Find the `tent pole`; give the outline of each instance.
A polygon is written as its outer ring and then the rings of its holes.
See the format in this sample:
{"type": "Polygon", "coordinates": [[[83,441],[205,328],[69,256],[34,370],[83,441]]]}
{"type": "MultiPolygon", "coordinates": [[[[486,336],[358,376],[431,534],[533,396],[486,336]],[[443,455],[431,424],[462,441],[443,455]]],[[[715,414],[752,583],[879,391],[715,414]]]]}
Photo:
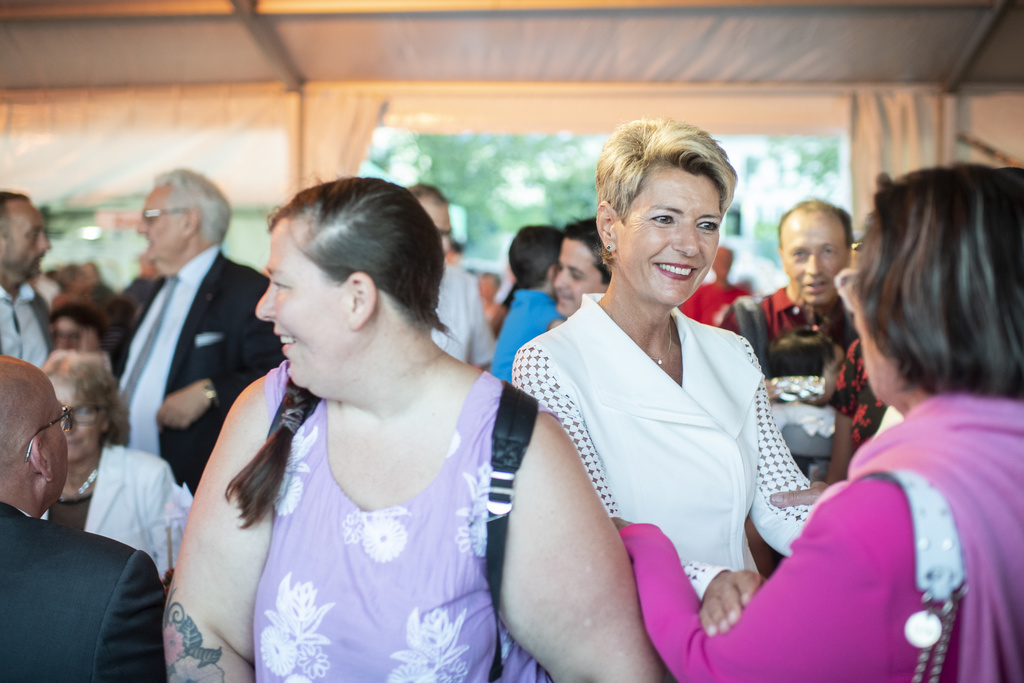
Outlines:
{"type": "Polygon", "coordinates": [[[305,163],[305,89],[301,87],[298,91],[285,93],[288,105],[289,168],[289,195],[296,194],[302,187],[305,163]]]}

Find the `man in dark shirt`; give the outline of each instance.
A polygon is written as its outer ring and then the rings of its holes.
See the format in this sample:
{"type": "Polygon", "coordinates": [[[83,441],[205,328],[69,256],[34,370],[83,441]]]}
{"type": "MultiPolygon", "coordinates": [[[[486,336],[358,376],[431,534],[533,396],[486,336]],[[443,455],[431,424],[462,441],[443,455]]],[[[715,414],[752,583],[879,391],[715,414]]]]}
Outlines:
{"type": "MultiPolygon", "coordinates": [[[[779,251],[784,270],[790,279],[789,284],[761,301],[767,326],[768,342],[791,329],[806,327],[821,330],[843,348],[847,348],[855,335],[851,322],[847,322],[845,311],[834,284],[834,279],[838,272],[849,265],[853,238],[851,218],[845,210],[820,200],[807,200],[796,205],[783,216],[779,228],[779,251]]],[[[734,307],[725,316],[721,327],[742,334],[734,307]]]]}

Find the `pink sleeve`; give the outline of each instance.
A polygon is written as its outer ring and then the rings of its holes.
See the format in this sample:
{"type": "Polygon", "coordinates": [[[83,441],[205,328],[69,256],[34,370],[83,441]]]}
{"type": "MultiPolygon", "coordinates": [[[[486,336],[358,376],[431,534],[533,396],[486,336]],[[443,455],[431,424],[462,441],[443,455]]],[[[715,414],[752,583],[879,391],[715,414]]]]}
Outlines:
{"type": "Polygon", "coordinates": [[[636,524],[620,532],[633,563],[645,622],[652,641],[678,681],[759,682],[804,680],[853,681],[910,680],[918,654],[906,641],[902,630],[908,616],[920,609],[920,593],[915,589],[911,522],[905,497],[896,485],[879,481],[868,481],[849,486],[846,490],[821,504],[794,545],[792,557],[786,559],[748,605],[738,624],[727,634],[708,638],[701,628],[698,615],[701,604],[684,575],[670,541],[654,526],[636,524]]]}

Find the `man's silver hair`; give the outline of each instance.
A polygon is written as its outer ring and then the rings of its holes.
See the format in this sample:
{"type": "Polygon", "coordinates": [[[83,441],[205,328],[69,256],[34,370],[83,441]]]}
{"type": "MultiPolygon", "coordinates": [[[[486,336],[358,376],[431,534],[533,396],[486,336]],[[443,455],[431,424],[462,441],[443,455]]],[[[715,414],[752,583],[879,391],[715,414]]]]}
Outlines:
{"type": "Polygon", "coordinates": [[[171,192],[168,199],[168,209],[181,208],[198,210],[201,215],[201,233],[206,240],[214,244],[219,244],[224,241],[231,217],[231,207],[224,195],[216,185],[206,177],[194,171],[186,169],[177,169],[156,176],[154,187],[171,186],[171,192]]]}

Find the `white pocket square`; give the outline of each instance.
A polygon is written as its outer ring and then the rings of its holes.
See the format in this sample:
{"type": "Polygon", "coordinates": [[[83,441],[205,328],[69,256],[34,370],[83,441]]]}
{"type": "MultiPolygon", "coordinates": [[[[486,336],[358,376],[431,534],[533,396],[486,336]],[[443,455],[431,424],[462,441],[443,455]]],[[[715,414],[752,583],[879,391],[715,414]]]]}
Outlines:
{"type": "Polygon", "coordinates": [[[200,348],[217,343],[223,340],[225,336],[223,332],[218,332],[214,331],[212,332],[204,332],[196,335],[194,342],[195,348],[200,348]]]}

